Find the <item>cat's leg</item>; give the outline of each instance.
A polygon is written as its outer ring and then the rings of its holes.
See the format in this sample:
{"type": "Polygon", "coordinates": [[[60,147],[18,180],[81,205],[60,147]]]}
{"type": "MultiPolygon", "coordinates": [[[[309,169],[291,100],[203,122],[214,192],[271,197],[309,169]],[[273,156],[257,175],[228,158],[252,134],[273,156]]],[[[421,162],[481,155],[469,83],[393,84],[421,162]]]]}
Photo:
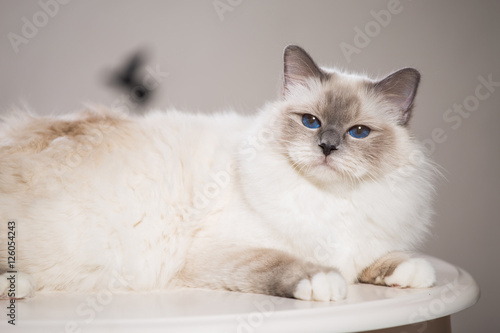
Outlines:
{"type": "Polygon", "coordinates": [[[179,276],[179,280],[182,285],[190,287],[201,287],[219,290],[226,290],[250,293],[256,293],[307,300],[324,301],[341,300],[345,298],[347,291],[346,281],[336,269],[306,262],[282,251],[270,249],[235,247],[207,249],[201,253],[189,257],[187,263],[179,276]]]}
{"type": "Polygon", "coordinates": [[[30,275],[21,272],[11,273],[7,272],[0,275],[0,298],[14,298],[19,299],[33,296],[35,289],[35,283],[33,279],[30,275]]]}
{"type": "Polygon", "coordinates": [[[420,258],[411,258],[408,254],[400,252],[391,252],[375,261],[374,263],[367,267],[359,274],[358,278],[359,282],[366,283],[404,288],[427,288],[433,286],[436,281],[436,276],[434,268],[427,260],[420,258]]]}

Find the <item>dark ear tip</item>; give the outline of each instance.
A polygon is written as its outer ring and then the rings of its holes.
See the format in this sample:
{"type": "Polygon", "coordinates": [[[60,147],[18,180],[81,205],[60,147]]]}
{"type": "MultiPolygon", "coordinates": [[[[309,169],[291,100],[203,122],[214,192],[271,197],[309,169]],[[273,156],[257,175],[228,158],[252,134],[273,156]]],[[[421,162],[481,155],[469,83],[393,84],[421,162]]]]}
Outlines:
{"type": "Polygon", "coordinates": [[[411,72],[417,74],[419,74],[419,71],[417,69],[410,67],[407,67],[400,69],[400,71],[404,71],[411,72]]]}
{"type": "Polygon", "coordinates": [[[408,67],[400,70],[397,72],[403,73],[407,76],[414,79],[417,83],[418,81],[419,83],[421,76],[420,72],[416,69],[414,68],[408,67]]]}
{"type": "Polygon", "coordinates": [[[375,87],[378,89],[391,88],[386,86],[388,82],[406,82],[406,84],[417,88],[420,82],[421,76],[419,71],[414,68],[408,67],[396,71],[391,74],[382,80],[375,83],[375,87]]]}
{"type": "Polygon", "coordinates": [[[285,51],[296,49],[300,49],[300,47],[298,45],[290,44],[285,47],[285,51]]]}
{"type": "Polygon", "coordinates": [[[291,53],[296,52],[304,52],[305,54],[305,50],[299,46],[298,45],[290,44],[285,47],[284,52],[285,56],[291,53]]]}

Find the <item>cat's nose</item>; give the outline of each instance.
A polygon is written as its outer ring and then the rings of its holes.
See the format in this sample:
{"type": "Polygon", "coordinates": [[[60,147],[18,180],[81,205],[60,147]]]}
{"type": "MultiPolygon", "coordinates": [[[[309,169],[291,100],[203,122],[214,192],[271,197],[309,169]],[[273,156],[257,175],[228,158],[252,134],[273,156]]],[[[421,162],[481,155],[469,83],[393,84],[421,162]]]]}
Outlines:
{"type": "Polygon", "coordinates": [[[334,129],[329,129],[321,133],[319,147],[321,147],[325,156],[327,156],[331,154],[331,152],[338,149],[341,142],[341,137],[338,132],[334,129]]]}
{"type": "Polygon", "coordinates": [[[337,150],[337,147],[334,145],[333,145],[326,143],[322,143],[318,145],[322,148],[322,149],[325,156],[328,156],[333,150],[337,150]]]}

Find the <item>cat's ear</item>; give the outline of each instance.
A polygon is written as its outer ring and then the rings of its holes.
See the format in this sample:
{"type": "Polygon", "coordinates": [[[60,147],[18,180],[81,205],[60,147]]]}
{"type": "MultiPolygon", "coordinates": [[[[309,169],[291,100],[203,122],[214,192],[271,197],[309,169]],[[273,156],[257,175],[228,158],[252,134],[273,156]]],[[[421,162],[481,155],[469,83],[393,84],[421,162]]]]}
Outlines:
{"type": "Polygon", "coordinates": [[[396,113],[395,115],[399,120],[399,125],[406,125],[410,119],[413,106],[413,102],[416,94],[420,79],[420,74],[416,69],[410,68],[405,68],[395,72],[378,82],[374,83],[374,88],[376,92],[384,97],[393,107],[391,111],[396,113]]]}
{"type": "Polygon", "coordinates": [[[284,51],[284,78],[283,95],[294,85],[303,85],[311,78],[316,78],[323,79],[324,75],[323,71],[319,68],[307,52],[300,47],[295,45],[288,45],[284,51]]]}

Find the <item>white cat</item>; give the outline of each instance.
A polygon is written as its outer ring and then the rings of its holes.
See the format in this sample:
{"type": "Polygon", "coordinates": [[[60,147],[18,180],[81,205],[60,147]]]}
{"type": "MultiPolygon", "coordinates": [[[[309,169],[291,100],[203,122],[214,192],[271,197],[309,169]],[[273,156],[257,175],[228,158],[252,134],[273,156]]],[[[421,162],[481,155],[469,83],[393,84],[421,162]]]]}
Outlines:
{"type": "Polygon", "coordinates": [[[42,117],[19,113],[6,117],[0,128],[0,266],[0,294],[20,298],[30,296],[35,290],[94,291],[112,286],[116,290],[141,290],[166,289],[184,286],[258,293],[320,301],[340,300],[346,297],[346,283],[358,282],[401,287],[431,287],[435,281],[434,268],[424,259],[413,258],[407,253],[423,240],[430,224],[434,169],[409,131],[408,124],[420,77],[416,70],[408,68],[400,70],[379,81],[318,67],[304,50],[296,46],[285,48],[283,98],[267,105],[255,116],[245,116],[232,113],[208,115],[153,111],[144,116],[129,115],[117,110],[95,109],[61,117],[42,117]],[[14,295],[10,283],[15,280],[14,295]]]}

